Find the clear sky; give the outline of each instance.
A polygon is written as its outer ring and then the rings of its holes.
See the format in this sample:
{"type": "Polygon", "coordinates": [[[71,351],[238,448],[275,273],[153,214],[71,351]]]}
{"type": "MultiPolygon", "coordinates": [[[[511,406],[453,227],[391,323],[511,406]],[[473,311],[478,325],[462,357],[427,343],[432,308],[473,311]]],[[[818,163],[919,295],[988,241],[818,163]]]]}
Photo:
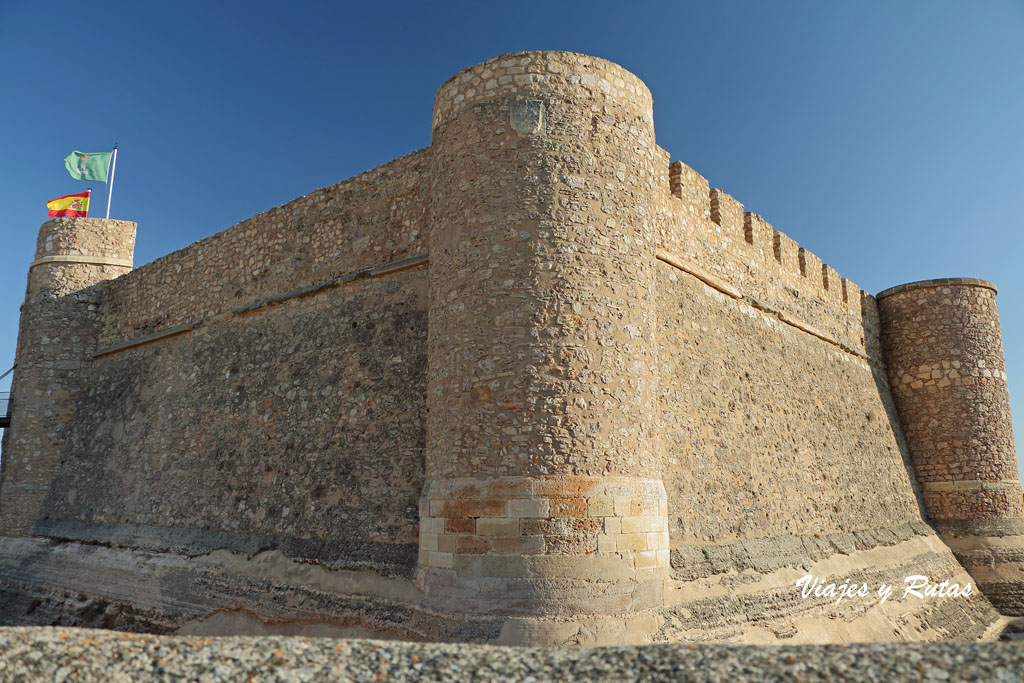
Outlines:
{"type": "MultiPolygon", "coordinates": [[[[282,2],[211,0],[81,2],[0,0],[0,287],[0,374],[13,363],[19,310],[39,225],[46,220],[45,201],[89,186],[68,176],[61,161],[72,149],[96,153],[120,144],[111,217],[139,222],[135,264],[141,265],[277,205],[428,145],[433,94],[451,74],[500,53],[542,49],[578,51],[615,61],[642,78],[652,90],[658,143],[871,293],[920,278],[968,276],[993,280],[1000,288],[999,299],[1015,422],[1024,431],[1024,270],[1021,266],[1024,177],[1024,0],[917,1],[581,2],[282,2]]],[[[105,185],[93,183],[95,216],[105,209],[105,185]]]]}

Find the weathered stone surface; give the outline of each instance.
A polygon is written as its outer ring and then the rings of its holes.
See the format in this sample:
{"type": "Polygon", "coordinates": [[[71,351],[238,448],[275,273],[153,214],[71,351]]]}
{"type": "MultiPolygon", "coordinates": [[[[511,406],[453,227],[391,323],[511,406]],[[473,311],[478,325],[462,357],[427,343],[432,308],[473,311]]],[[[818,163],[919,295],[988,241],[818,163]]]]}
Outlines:
{"type": "Polygon", "coordinates": [[[990,636],[1000,617],[982,594],[920,602],[804,598],[794,582],[808,572],[832,582],[898,583],[915,572],[961,584],[974,579],[1000,607],[1019,605],[1024,595],[1024,531],[993,288],[979,281],[950,280],[886,291],[877,300],[655,144],[651,93],[640,80],[617,65],[571,52],[505,54],[452,76],[437,92],[430,147],[269,211],[131,272],[134,223],[72,218],[43,224],[22,314],[11,427],[5,432],[0,487],[0,618],[5,623],[61,623],[158,632],[223,632],[236,628],[523,644],[585,645],[684,640],[763,642],[970,639],[990,636]]]}
{"type": "Polygon", "coordinates": [[[1024,651],[1017,643],[873,644],[791,647],[701,645],[670,645],[562,650],[466,645],[451,645],[292,637],[254,637],[208,638],[134,635],[64,628],[0,629],[0,676],[14,680],[61,680],[64,676],[115,681],[148,680],[387,681],[436,681],[469,679],[476,681],[620,680],[641,681],[680,680],[710,682],[863,680],[868,681],[1016,681],[1024,664],[1024,651]]]}
{"type": "Polygon", "coordinates": [[[888,373],[928,514],[961,561],[994,604],[1007,614],[1024,615],[1024,502],[1016,458],[995,286],[988,282],[969,278],[950,278],[918,282],[891,288],[878,295],[888,373]]]}

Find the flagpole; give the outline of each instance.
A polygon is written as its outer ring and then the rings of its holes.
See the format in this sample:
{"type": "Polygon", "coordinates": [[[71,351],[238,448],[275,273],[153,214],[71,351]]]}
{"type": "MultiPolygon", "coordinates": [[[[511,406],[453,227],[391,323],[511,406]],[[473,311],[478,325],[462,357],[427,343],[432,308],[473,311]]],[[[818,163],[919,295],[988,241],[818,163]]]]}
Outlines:
{"type": "Polygon", "coordinates": [[[118,148],[116,142],[113,148],[113,157],[111,161],[111,166],[110,179],[108,187],[108,203],[107,207],[106,218],[109,219],[113,185],[114,181],[114,175],[116,168],[116,161],[118,148]]]}

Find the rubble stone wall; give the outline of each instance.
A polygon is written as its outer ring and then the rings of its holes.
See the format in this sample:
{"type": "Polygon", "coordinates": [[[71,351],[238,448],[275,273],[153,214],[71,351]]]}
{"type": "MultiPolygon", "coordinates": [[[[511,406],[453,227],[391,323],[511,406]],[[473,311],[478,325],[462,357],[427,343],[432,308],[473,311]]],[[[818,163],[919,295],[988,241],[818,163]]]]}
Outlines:
{"type": "Polygon", "coordinates": [[[99,341],[102,349],[220,315],[233,309],[326,282],[338,277],[426,254],[426,199],[429,150],[423,149],[260,214],[155,261],[125,276],[104,301],[105,324],[99,341]]]}
{"type": "Polygon", "coordinates": [[[672,195],[662,197],[665,218],[657,286],[661,424],[674,544],[716,544],[775,535],[807,536],[893,527],[921,519],[913,472],[888,386],[878,339],[877,308],[871,297],[727,195],[713,188],[693,170],[678,163],[671,167],[672,195]]]}
{"type": "Polygon", "coordinates": [[[431,525],[470,523],[452,535],[421,527],[421,562],[425,568],[425,598],[434,608],[507,617],[502,634],[512,642],[562,642],[585,630],[602,643],[648,639],[657,627],[651,610],[662,604],[668,561],[660,455],[654,448],[654,310],[650,303],[657,207],[645,200],[665,177],[654,138],[650,92],[639,79],[615,64],[577,54],[548,52],[504,55],[463,71],[443,84],[435,100],[432,157],[428,450],[426,503],[441,510],[431,525]],[[482,514],[461,514],[480,499],[496,509],[482,514]],[[620,505],[602,509],[600,501],[618,498],[620,505]]]}
{"type": "Polygon", "coordinates": [[[415,566],[418,500],[423,481],[426,296],[425,268],[357,282],[196,328],[183,334],[99,357],[92,362],[87,383],[78,394],[79,412],[61,450],[63,461],[33,532],[51,537],[104,543],[128,534],[145,548],[220,547],[241,551],[281,547],[294,557],[346,568],[370,567],[389,575],[410,576],[415,566]]]}
{"type": "Polygon", "coordinates": [[[40,228],[34,262],[30,265],[25,302],[22,307],[16,356],[16,371],[12,381],[12,427],[4,431],[4,458],[0,468],[0,535],[21,535],[39,514],[50,481],[59,464],[64,440],[74,424],[80,388],[88,385],[90,363],[104,319],[100,306],[108,281],[128,273],[132,268],[136,223],[89,218],[57,218],[47,222],[40,228]]]}
{"type": "MultiPolygon", "coordinates": [[[[658,426],[668,500],[672,582],[667,592],[664,630],[670,639],[712,632],[720,638],[743,631],[746,623],[761,622],[778,637],[796,637],[808,612],[820,608],[794,597],[791,582],[817,559],[822,582],[901,582],[907,572],[922,571],[963,583],[970,580],[949,552],[934,552],[943,546],[926,523],[915,476],[886,375],[875,299],[724,192],[713,188],[694,170],[676,161],[657,200],[662,209],[654,291],[658,318],[658,426]],[[886,559],[860,563],[858,556],[886,559]]],[[[956,618],[927,607],[894,632],[901,637],[956,618]]],[[[850,620],[855,607],[831,617],[850,620]]]]}
{"type": "MultiPolygon", "coordinates": [[[[673,640],[980,638],[997,617],[986,597],[910,605],[802,600],[794,582],[807,570],[827,581],[898,582],[914,571],[963,584],[987,562],[1014,570],[1024,541],[1015,530],[969,532],[985,543],[962,547],[927,524],[936,459],[913,460],[890,384],[924,371],[886,363],[878,301],[655,144],[651,95],[640,79],[616,65],[572,52],[505,54],[459,73],[442,85],[436,99],[431,147],[288,203],[129,273],[134,224],[80,219],[44,225],[22,321],[12,420],[0,487],[1,613],[70,623],[100,605],[140,629],[191,628],[214,617],[345,624],[406,637],[545,645],[584,645],[673,640]],[[110,573],[148,593],[145,609],[98,578],[110,573]]],[[[985,332],[974,367],[1002,372],[992,352],[994,301],[971,289],[985,332]]],[[[1003,438],[972,452],[1001,479],[1017,476],[1003,438]]],[[[985,578],[992,591],[1022,591],[1024,574],[985,578]]],[[[1005,527],[1011,508],[966,521],[1005,527]]],[[[1009,426],[1008,410],[981,416],[1009,426]]]]}
{"type": "Polygon", "coordinates": [[[1016,458],[995,286],[988,282],[969,278],[948,278],[900,285],[879,294],[888,372],[929,517],[991,601],[1005,613],[1024,615],[1024,503],[1016,458]]]}

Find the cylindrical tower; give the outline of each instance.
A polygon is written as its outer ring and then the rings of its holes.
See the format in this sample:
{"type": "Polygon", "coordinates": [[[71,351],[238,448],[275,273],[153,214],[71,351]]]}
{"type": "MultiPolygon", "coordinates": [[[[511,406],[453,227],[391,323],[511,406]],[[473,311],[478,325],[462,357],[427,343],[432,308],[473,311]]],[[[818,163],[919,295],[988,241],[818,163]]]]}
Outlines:
{"type": "Polygon", "coordinates": [[[5,438],[0,485],[0,536],[22,536],[38,514],[59,457],[67,429],[74,414],[76,395],[95,349],[100,320],[98,309],[101,298],[93,286],[131,271],[137,224],[133,222],[88,218],[58,218],[44,223],[39,230],[35,259],[30,265],[25,303],[22,307],[12,389],[11,425],[5,438]]]}
{"type": "Polygon", "coordinates": [[[995,286],[987,281],[966,278],[921,281],[888,289],[877,295],[889,379],[929,518],[974,578],[980,590],[1003,612],[1024,615],[1024,499],[1018,474],[995,286]]]}
{"type": "Polygon", "coordinates": [[[433,117],[430,261],[427,480],[421,503],[420,558],[428,607],[477,619],[483,630],[475,637],[519,644],[643,642],[657,627],[652,608],[661,605],[668,564],[667,508],[659,455],[654,448],[655,316],[650,302],[655,249],[653,196],[657,176],[651,95],[641,80],[611,62],[571,53],[537,52],[501,56],[461,72],[439,88],[433,117]]]}

